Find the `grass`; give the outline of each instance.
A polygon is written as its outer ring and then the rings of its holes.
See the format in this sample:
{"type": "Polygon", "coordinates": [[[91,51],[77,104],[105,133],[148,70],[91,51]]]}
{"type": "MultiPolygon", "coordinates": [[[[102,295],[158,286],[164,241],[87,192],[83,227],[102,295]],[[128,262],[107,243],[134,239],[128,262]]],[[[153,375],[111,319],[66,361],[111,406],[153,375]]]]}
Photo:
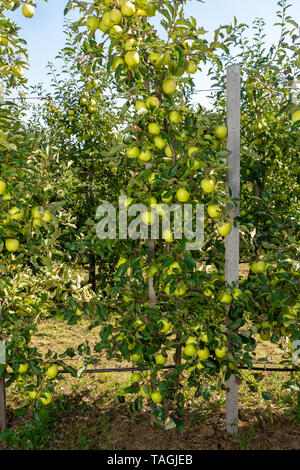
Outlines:
{"type": "MultiPolygon", "coordinates": [[[[243,382],[240,386],[240,397],[239,434],[236,438],[228,437],[225,431],[225,394],[218,386],[209,402],[202,399],[194,399],[192,390],[185,390],[186,400],[185,431],[180,433],[173,429],[169,430],[157,429],[154,425],[148,409],[144,407],[141,413],[131,416],[126,405],[118,402],[117,395],[123,395],[123,389],[130,383],[130,373],[86,374],[79,379],[67,374],[58,376],[55,396],[51,406],[41,408],[35,413],[25,393],[14,384],[7,392],[7,400],[9,428],[3,435],[2,448],[17,449],[71,449],[154,450],[231,449],[300,449],[300,430],[296,420],[296,393],[280,389],[287,378],[285,373],[268,372],[261,374],[260,391],[267,390],[272,396],[271,400],[264,400],[260,393],[249,393],[249,389],[243,382]]],[[[49,346],[59,353],[88,339],[92,345],[98,340],[98,329],[87,331],[88,322],[83,319],[76,327],[68,326],[62,321],[50,319],[40,323],[38,333],[33,340],[36,345],[45,354],[49,346]]],[[[279,362],[281,350],[268,343],[260,343],[258,354],[261,358],[267,355],[270,361],[279,362]]],[[[116,361],[108,361],[102,353],[99,360],[101,368],[120,366],[116,361]]],[[[69,360],[73,366],[79,367],[81,359],[69,360]]]]}

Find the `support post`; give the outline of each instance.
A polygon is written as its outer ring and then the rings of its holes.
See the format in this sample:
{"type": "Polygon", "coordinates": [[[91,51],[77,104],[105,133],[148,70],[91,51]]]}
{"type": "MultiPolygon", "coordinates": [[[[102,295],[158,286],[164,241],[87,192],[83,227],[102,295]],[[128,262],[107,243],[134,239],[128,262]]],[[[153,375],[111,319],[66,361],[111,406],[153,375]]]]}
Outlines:
{"type": "MultiPolygon", "coordinates": [[[[241,89],[241,73],[239,65],[230,65],[227,70],[227,126],[228,130],[227,147],[230,153],[227,160],[228,169],[227,172],[227,185],[231,193],[231,198],[239,198],[240,192],[240,111],[241,89]]],[[[227,286],[238,286],[239,278],[239,227],[233,227],[231,233],[225,238],[225,278],[227,286]]],[[[233,374],[226,383],[228,390],[226,397],[226,428],[228,434],[235,435],[238,433],[238,386],[236,378],[233,374]]],[[[239,206],[234,206],[230,204],[228,207],[228,216],[233,219],[239,215],[239,206]]],[[[230,307],[228,307],[227,314],[227,322],[230,323],[229,316],[230,307]]]]}
{"type": "MultiPolygon", "coordinates": [[[[0,377],[0,432],[2,432],[7,426],[6,402],[5,381],[3,377],[0,377]]],[[[1,339],[0,340],[0,364],[5,364],[5,345],[1,339]]],[[[0,301],[0,319],[1,321],[2,313],[2,306],[0,301]]]]}

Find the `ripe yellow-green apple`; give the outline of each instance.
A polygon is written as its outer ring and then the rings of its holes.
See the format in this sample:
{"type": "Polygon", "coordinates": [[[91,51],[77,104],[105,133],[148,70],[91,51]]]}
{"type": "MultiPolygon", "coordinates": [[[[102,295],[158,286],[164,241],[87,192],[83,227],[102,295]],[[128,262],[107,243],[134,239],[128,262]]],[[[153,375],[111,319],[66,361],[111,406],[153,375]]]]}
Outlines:
{"type": "Polygon", "coordinates": [[[150,150],[148,149],[144,150],[146,151],[141,151],[138,157],[140,161],[147,162],[151,160],[152,156],[152,154],[150,150]]]}
{"type": "Polygon", "coordinates": [[[150,109],[151,108],[157,109],[158,108],[160,104],[160,100],[155,96],[149,96],[146,101],[146,107],[150,109]]]}
{"type": "Polygon", "coordinates": [[[152,401],[155,403],[161,403],[163,399],[163,398],[159,390],[155,390],[157,391],[152,392],[151,397],[152,401]]]}
{"type": "Polygon", "coordinates": [[[209,205],[207,208],[208,215],[212,218],[214,218],[219,217],[221,213],[221,209],[216,205],[209,205]]]}
{"type": "Polygon", "coordinates": [[[222,125],[218,126],[217,125],[214,131],[215,135],[218,139],[222,140],[226,139],[228,132],[228,130],[226,126],[222,125]]]}
{"type": "Polygon", "coordinates": [[[41,216],[41,220],[47,223],[51,221],[52,217],[50,212],[47,210],[46,209],[42,217],[41,216]]]}
{"type": "Polygon", "coordinates": [[[156,205],[157,203],[157,199],[153,196],[149,197],[147,200],[148,206],[156,205]]]}
{"type": "Polygon", "coordinates": [[[124,59],[129,68],[133,68],[137,66],[138,65],[140,60],[139,55],[137,51],[129,51],[125,53],[124,59]]]}
{"type": "Polygon", "coordinates": [[[118,269],[121,265],[122,264],[126,263],[127,262],[127,258],[123,257],[120,257],[117,263],[117,267],[118,269]]]}
{"type": "Polygon", "coordinates": [[[4,47],[8,46],[9,41],[8,40],[8,39],[3,36],[0,35],[0,45],[2,46],[6,46],[4,47]]]}
{"type": "Polygon", "coordinates": [[[149,397],[151,395],[151,391],[152,392],[150,387],[146,385],[142,385],[140,389],[140,391],[141,395],[145,398],[149,397]]]}
{"type": "Polygon", "coordinates": [[[264,341],[268,341],[270,338],[270,332],[261,332],[260,335],[260,339],[264,341]]]}
{"type": "Polygon", "coordinates": [[[40,400],[42,404],[47,405],[51,403],[52,401],[52,394],[49,392],[45,391],[43,392],[42,392],[39,398],[39,400],[40,400]]]}
{"type": "Polygon", "coordinates": [[[195,156],[199,151],[199,148],[195,146],[190,147],[188,150],[188,154],[190,158],[191,156],[191,158],[195,156]]]}
{"type": "Polygon", "coordinates": [[[5,181],[1,180],[0,183],[0,195],[2,195],[5,191],[7,186],[5,181]]]}
{"type": "Polygon", "coordinates": [[[243,294],[242,290],[238,288],[234,288],[232,292],[232,297],[236,300],[237,300],[239,299],[237,298],[243,294]]]}
{"type": "Polygon", "coordinates": [[[232,295],[226,292],[223,292],[220,298],[220,302],[226,304],[230,304],[232,301],[232,295]]]}
{"type": "Polygon", "coordinates": [[[196,365],[196,367],[199,371],[200,370],[204,368],[204,366],[201,362],[200,360],[196,365]]]}
{"type": "Polygon", "coordinates": [[[208,336],[206,332],[202,331],[201,331],[199,335],[200,340],[205,343],[208,343],[208,336]]]}
{"type": "Polygon", "coordinates": [[[29,391],[28,394],[29,398],[34,400],[38,397],[38,393],[35,391],[29,391]]]}
{"type": "Polygon", "coordinates": [[[55,365],[52,365],[48,368],[46,372],[46,376],[51,379],[55,378],[56,377],[58,373],[58,369],[57,365],[53,364],[55,365]]]}
{"type": "Polygon", "coordinates": [[[5,244],[6,250],[10,252],[14,252],[18,250],[19,246],[19,241],[16,239],[11,239],[9,238],[5,240],[5,244]]]}
{"type": "Polygon", "coordinates": [[[187,202],[190,196],[190,193],[186,190],[187,189],[181,188],[177,191],[176,196],[179,202],[183,202],[183,203],[187,202]]]}
{"type": "Polygon", "coordinates": [[[195,344],[196,342],[196,338],[194,336],[190,336],[187,338],[186,345],[191,344],[195,344]]]}
{"type": "Polygon", "coordinates": [[[136,39],[132,38],[130,38],[126,40],[124,47],[126,51],[129,51],[135,49],[137,45],[137,43],[136,39]]]}
{"type": "Polygon", "coordinates": [[[160,67],[163,66],[164,60],[164,55],[163,53],[159,53],[151,52],[149,56],[150,63],[156,67],[160,67]]]}
{"type": "Polygon", "coordinates": [[[158,136],[160,133],[160,126],[156,123],[149,123],[148,127],[148,131],[151,135],[158,136]]]}
{"type": "Polygon", "coordinates": [[[165,94],[170,95],[175,93],[177,88],[177,83],[173,78],[169,78],[163,81],[162,88],[165,94]]]}
{"type": "Polygon", "coordinates": [[[133,373],[131,377],[131,381],[132,383],[136,383],[140,382],[140,381],[142,378],[141,374],[137,372],[136,372],[134,373],[133,373]]]}
{"type": "Polygon", "coordinates": [[[166,195],[169,194],[168,191],[164,191],[161,196],[162,201],[165,203],[170,203],[172,200],[172,195],[166,195]]]}
{"type": "Polygon", "coordinates": [[[224,358],[226,355],[226,347],[224,346],[220,346],[222,347],[217,347],[215,350],[215,355],[220,359],[224,358]]]}
{"type": "Polygon", "coordinates": [[[298,110],[294,112],[292,116],[292,122],[293,124],[300,120],[300,110],[298,110]]]}
{"type": "Polygon", "coordinates": [[[166,141],[159,135],[154,137],[154,143],[155,147],[159,148],[160,150],[164,149],[166,145],[166,141]]]}
{"type": "Polygon", "coordinates": [[[133,298],[128,296],[125,294],[124,293],[123,298],[124,302],[127,303],[132,302],[133,300],[133,298]]]}
{"type": "Polygon", "coordinates": [[[176,261],[169,266],[167,270],[167,274],[170,275],[175,274],[183,272],[182,271],[180,264],[176,261]]]}
{"type": "Polygon", "coordinates": [[[171,111],[169,115],[169,118],[170,122],[175,123],[173,124],[178,124],[181,120],[181,114],[177,111],[171,111]]]}
{"type": "Polygon", "coordinates": [[[172,325],[171,323],[164,319],[163,319],[159,321],[160,324],[160,321],[163,325],[160,329],[159,331],[162,333],[166,333],[171,329],[172,325]]]}
{"type": "Polygon", "coordinates": [[[197,354],[200,360],[205,360],[209,357],[210,353],[210,352],[207,346],[202,347],[204,348],[200,348],[197,350],[197,354]]]}
{"type": "Polygon", "coordinates": [[[137,146],[133,146],[133,147],[128,148],[126,152],[127,157],[131,159],[134,159],[138,157],[140,153],[140,151],[138,147],[137,146]]]}
{"type": "Polygon", "coordinates": [[[158,178],[159,174],[154,172],[150,174],[148,178],[149,185],[150,184],[151,184],[158,178]]]}
{"type": "Polygon", "coordinates": [[[151,225],[154,222],[155,218],[151,211],[145,211],[141,216],[142,221],[147,225],[151,225]]]}
{"type": "Polygon", "coordinates": [[[157,353],[159,354],[156,354],[155,358],[155,362],[159,365],[163,365],[165,364],[167,359],[166,358],[162,353],[157,353]]]}
{"type": "Polygon", "coordinates": [[[264,273],[266,271],[266,267],[267,267],[266,263],[262,261],[259,261],[252,263],[250,268],[252,272],[256,274],[259,273],[264,273]]]}
{"type": "Polygon", "coordinates": [[[34,206],[31,211],[32,215],[32,217],[37,219],[42,217],[43,213],[42,207],[41,209],[39,206],[34,206]]]}
{"type": "Polygon", "coordinates": [[[136,354],[132,354],[130,357],[131,361],[134,362],[138,362],[141,358],[141,354],[135,353],[136,354]]]}
{"type": "Polygon", "coordinates": [[[187,73],[194,74],[197,72],[198,68],[198,66],[196,62],[191,60],[191,61],[188,62],[187,65],[186,69],[187,73]]]}
{"type": "Polygon", "coordinates": [[[113,8],[110,12],[110,19],[113,24],[119,24],[122,20],[123,16],[120,10],[116,8],[113,8]]]}
{"type": "Polygon", "coordinates": [[[113,25],[109,30],[109,34],[111,39],[119,39],[121,38],[123,34],[123,30],[121,26],[117,25],[113,25]]]}
{"type": "Polygon", "coordinates": [[[167,229],[166,228],[163,232],[162,236],[165,241],[168,242],[173,242],[173,236],[171,230],[167,229]]]}
{"type": "Polygon", "coordinates": [[[34,15],[35,11],[33,6],[29,4],[24,4],[22,8],[22,12],[24,16],[24,17],[28,18],[32,18],[34,15]]]}
{"type": "Polygon", "coordinates": [[[170,145],[167,145],[165,148],[165,153],[166,157],[171,158],[172,158],[173,155],[172,152],[170,145]]]}
{"type": "Polygon", "coordinates": [[[142,115],[147,113],[148,111],[148,109],[146,107],[146,103],[140,100],[137,100],[135,104],[135,110],[137,111],[138,115],[142,115]]]}
{"type": "Polygon", "coordinates": [[[133,336],[129,336],[127,339],[128,350],[132,350],[134,349],[136,344],[135,337],[133,336]]]}
{"type": "Polygon", "coordinates": [[[219,225],[217,225],[217,229],[218,233],[222,236],[226,236],[230,233],[232,229],[232,225],[228,222],[224,222],[223,224],[219,225]]]}
{"type": "Polygon", "coordinates": [[[112,25],[111,18],[110,19],[110,14],[109,12],[105,12],[103,15],[102,19],[101,19],[100,23],[102,23],[105,28],[109,29],[112,25]]]}
{"type": "Polygon", "coordinates": [[[112,68],[113,71],[116,71],[119,66],[122,65],[122,67],[124,66],[125,62],[123,58],[124,57],[119,56],[115,56],[117,57],[114,57],[111,68],[112,68]]]}
{"type": "Polygon", "coordinates": [[[91,31],[95,31],[99,26],[99,19],[95,16],[90,16],[87,20],[86,24],[87,28],[91,31]]]}
{"type": "Polygon", "coordinates": [[[158,267],[156,265],[152,265],[152,267],[151,265],[147,271],[147,275],[150,279],[151,278],[158,272],[158,267]]]}
{"type": "Polygon", "coordinates": [[[13,75],[16,77],[21,78],[25,75],[24,74],[23,69],[21,65],[17,65],[13,66],[11,70],[13,75]]]}
{"type": "Polygon", "coordinates": [[[214,293],[210,290],[212,289],[206,288],[205,288],[203,292],[203,294],[207,297],[211,297],[213,294],[214,293]]]}
{"type": "Polygon", "coordinates": [[[201,168],[201,163],[197,160],[195,160],[192,162],[189,160],[188,159],[187,165],[190,169],[191,167],[191,171],[196,171],[201,168]],[[192,163],[192,167],[191,165],[192,163]]]}
{"type": "Polygon", "coordinates": [[[205,179],[201,180],[201,186],[202,190],[206,193],[210,193],[213,192],[215,188],[215,184],[213,180],[207,178],[203,178],[205,179]]]}
{"type": "Polygon", "coordinates": [[[123,3],[121,7],[121,11],[124,16],[129,16],[129,17],[134,15],[136,11],[135,5],[129,1],[128,1],[124,3],[123,3]]]}
{"type": "Polygon", "coordinates": [[[21,374],[26,373],[29,367],[29,364],[27,363],[23,364],[20,364],[18,369],[18,373],[21,374]]]}
{"type": "Polygon", "coordinates": [[[184,349],[184,351],[183,351],[186,356],[190,357],[195,355],[197,351],[196,352],[196,348],[192,342],[191,344],[187,344],[184,349]]]}
{"type": "Polygon", "coordinates": [[[33,218],[32,221],[33,226],[36,227],[41,227],[42,225],[41,219],[39,218],[33,218]]]}

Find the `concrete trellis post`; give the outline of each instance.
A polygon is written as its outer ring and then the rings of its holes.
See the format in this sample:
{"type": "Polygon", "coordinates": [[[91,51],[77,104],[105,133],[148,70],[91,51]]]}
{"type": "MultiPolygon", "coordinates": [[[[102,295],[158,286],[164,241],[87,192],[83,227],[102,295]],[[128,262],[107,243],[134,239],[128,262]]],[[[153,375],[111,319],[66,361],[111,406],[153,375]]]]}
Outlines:
{"type": "MultiPolygon", "coordinates": [[[[239,65],[230,65],[227,70],[227,125],[228,131],[227,148],[230,152],[227,162],[228,166],[227,177],[227,185],[230,189],[232,198],[239,198],[240,192],[240,108],[241,86],[241,74],[239,65]]],[[[239,227],[232,227],[232,232],[225,238],[225,274],[226,284],[232,286],[233,284],[238,287],[239,277],[239,227]]],[[[228,391],[226,398],[226,423],[227,433],[234,435],[238,433],[238,385],[236,381],[236,377],[232,375],[227,382],[228,391]]],[[[228,205],[228,214],[232,219],[239,215],[239,206],[228,205]]],[[[228,307],[227,316],[230,308],[228,307]]]]}
{"type": "MultiPolygon", "coordinates": [[[[6,400],[5,385],[5,381],[3,377],[0,377],[0,429],[1,433],[4,429],[6,429],[7,424],[6,413],[6,400]]],[[[5,354],[3,342],[2,342],[0,338],[0,365],[2,362],[2,354],[4,355],[5,354]]],[[[1,302],[0,304],[0,321],[1,319],[1,302]]]]}

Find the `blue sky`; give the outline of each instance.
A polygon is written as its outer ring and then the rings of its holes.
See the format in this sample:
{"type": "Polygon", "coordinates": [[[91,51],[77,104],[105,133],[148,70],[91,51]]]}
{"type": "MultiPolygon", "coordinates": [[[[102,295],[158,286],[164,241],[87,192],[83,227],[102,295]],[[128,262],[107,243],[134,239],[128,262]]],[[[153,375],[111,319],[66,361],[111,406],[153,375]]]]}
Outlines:
{"type": "MultiPolygon", "coordinates": [[[[46,68],[47,63],[54,60],[58,52],[64,45],[63,25],[64,21],[63,11],[67,0],[48,0],[48,4],[42,0],[37,0],[38,6],[35,15],[32,19],[24,18],[20,9],[10,15],[22,29],[20,34],[28,43],[30,62],[30,69],[26,74],[29,80],[29,86],[43,82],[47,90],[49,86],[49,79],[46,68]]],[[[199,25],[204,27],[208,31],[212,33],[219,25],[230,24],[235,14],[239,22],[250,24],[255,17],[263,17],[266,23],[267,41],[270,44],[278,39],[279,29],[272,26],[276,20],[277,0],[206,0],[204,4],[194,0],[187,3],[186,13],[195,17],[199,25]]],[[[290,10],[290,14],[296,21],[300,22],[300,0],[289,0],[293,4],[290,10]]],[[[207,88],[210,84],[206,74],[202,73],[197,78],[197,87],[207,88]]],[[[71,19],[75,18],[74,13],[66,16],[71,19]]]]}

